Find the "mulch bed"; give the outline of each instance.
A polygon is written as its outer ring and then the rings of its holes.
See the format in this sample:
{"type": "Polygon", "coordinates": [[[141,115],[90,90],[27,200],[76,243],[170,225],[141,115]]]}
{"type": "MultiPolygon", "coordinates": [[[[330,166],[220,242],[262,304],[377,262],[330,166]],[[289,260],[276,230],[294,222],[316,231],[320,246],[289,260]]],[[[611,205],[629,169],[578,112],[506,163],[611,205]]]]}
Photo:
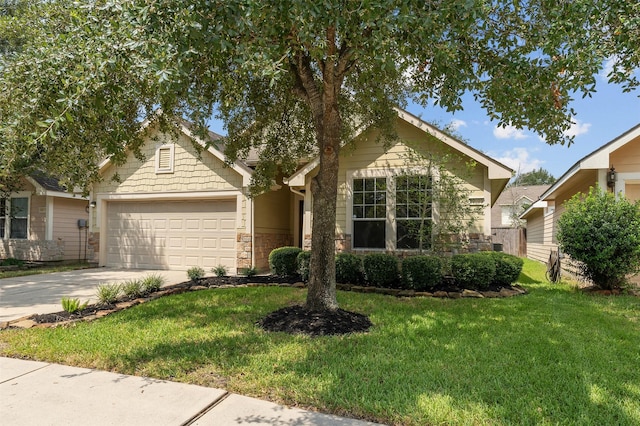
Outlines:
{"type": "MultiPolygon", "coordinates": [[[[113,305],[89,305],[84,309],[73,314],[63,311],[48,314],[36,315],[3,324],[3,328],[23,327],[45,327],[70,324],[80,320],[92,320],[156,298],[179,293],[210,288],[230,288],[238,286],[259,286],[268,285],[306,287],[297,276],[287,277],[279,277],[267,275],[249,277],[206,277],[195,282],[189,281],[164,287],[157,292],[135,299],[121,299],[113,305]]],[[[255,324],[265,330],[317,336],[365,332],[373,325],[365,315],[340,309],[323,311],[312,311],[301,305],[296,305],[283,308],[271,313],[255,324]]],[[[442,286],[429,292],[418,292],[396,288],[380,288],[347,284],[337,284],[338,290],[381,294],[399,297],[440,297],[447,298],[476,297],[508,297],[527,293],[519,286],[504,288],[493,288],[481,293],[457,288],[446,281],[442,286]]]]}

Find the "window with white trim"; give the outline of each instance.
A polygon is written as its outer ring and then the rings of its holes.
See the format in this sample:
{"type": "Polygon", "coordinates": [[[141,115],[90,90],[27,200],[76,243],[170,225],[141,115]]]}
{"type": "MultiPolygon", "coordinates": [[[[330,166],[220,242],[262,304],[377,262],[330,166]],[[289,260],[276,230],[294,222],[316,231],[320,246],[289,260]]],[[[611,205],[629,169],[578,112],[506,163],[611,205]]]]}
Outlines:
{"type": "Polygon", "coordinates": [[[29,197],[12,197],[11,199],[0,199],[0,238],[5,239],[28,239],[28,223],[29,201],[29,197]]]}
{"type": "Polygon", "coordinates": [[[359,177],[357,173],[351,180],[352,238],[352,248],[357,249],[415,249],[419,248],[428,249],[431,245],[432,213],[432,179],[424,174],[401,175],[396,177],[386,176],[375,176],[359,177]]]}
{"type": "Polygon", "coordinates": [[[162,145],[156,148],[155,170],[156,174],[167,173],[174,173],[174,163],[175,149],[173,144],[165,144],[167,145],[162,145]]]}

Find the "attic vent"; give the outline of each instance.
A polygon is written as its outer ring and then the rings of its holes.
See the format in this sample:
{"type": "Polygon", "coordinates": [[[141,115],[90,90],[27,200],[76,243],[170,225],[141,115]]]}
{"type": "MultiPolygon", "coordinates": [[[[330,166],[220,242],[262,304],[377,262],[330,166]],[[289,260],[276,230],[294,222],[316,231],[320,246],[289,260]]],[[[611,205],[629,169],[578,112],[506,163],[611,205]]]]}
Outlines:
{"type": "Polygon", "coordinates": [[[170,145],[165,145],[159,146],[156,150],[156,164],[155,162],[156,173],[174,173],[174,144],[170,145]]]}
{"type": "Polygon", "coordinates": [[[472,197],[474,198],[469,198],[469,203],[472,205],[483,205],[485,200],[481,197],[472,197]]]}

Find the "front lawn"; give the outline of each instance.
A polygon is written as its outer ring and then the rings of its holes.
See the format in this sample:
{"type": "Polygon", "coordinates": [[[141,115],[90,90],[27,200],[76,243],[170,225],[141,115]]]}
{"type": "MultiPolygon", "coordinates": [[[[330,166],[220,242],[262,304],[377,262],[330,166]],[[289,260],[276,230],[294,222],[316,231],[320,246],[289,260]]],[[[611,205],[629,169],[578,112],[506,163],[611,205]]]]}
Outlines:
{"type": "Polygon", "coordinates": [[[503,299],[400,299],[383,295],[339,292],[341,308],[368,314],[374,325],[369,333],[336,337],[314,338],[264,332],[253,324],[268,313],[283,306],[305,301],[305,290],[274,287],[200,291],[162,298],[90,323],[81,323],[68,328],[0,331],[0,354],[225,388],[229,391],[292,405],[390,424],[415,425],[442,424],[640,424],[640,298],[628,296],[606,297],[582,294],[569,286],[544,284],[544,266],[527,260],[520,281],[531,294],[503,299]]]}

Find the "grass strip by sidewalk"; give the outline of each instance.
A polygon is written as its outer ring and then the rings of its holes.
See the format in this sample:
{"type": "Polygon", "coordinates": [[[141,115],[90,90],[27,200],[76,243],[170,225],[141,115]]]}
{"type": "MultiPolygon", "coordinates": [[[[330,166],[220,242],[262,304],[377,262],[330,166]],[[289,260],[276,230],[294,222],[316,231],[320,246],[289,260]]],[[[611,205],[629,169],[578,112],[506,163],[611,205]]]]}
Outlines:
{"type": "Polygon", "coordinates": [[[14,330],[0,332],[0,354],[42,360],[224,388],[232,392],[342,415],[364,418],[387,424],[418,425],[441,424],[594,424],[640,425],[640,298],[627,296],[607,297],[582,294],[569,286],[544,284],[544,266],[527,260],[520,280],[531,294],[507,299],[400,299],[382,295],[339,292],[340,307],[369,315],[375,327],[367,334],[317,338],[264,332],[253,324],[264,315],[285,305],[304,302],[305,290],[286,288],[245,288],[200,291],[162,298],[91,323],[81,323],[69,328],[14,330]]]}
{"type": "Polygon", "coordinates": [[[0,279],[43,274],[47,274],[57,272],[63,272],[81,269],[85,269],[95,267],[90,264],[85,262],[81,262],[79,263],[57,264],[39,266],[34,268],[0,271],[0,279]]]}

